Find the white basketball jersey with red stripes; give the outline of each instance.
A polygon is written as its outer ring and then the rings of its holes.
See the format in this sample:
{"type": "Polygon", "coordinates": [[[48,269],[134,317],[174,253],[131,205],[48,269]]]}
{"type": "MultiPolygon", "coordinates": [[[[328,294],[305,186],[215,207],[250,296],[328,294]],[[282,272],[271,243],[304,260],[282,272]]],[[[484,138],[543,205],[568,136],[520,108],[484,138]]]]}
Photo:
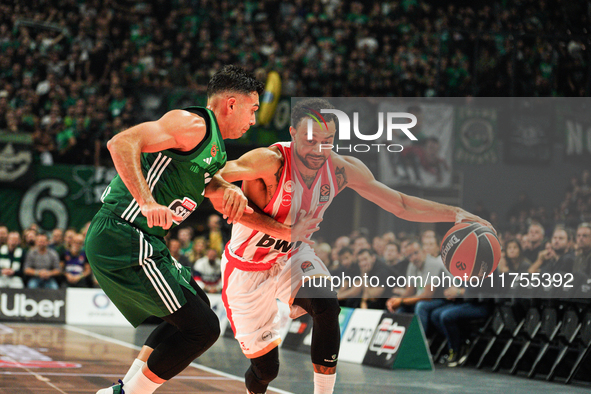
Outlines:
{"type": "MultiPolygon", "coordinates": [[[[314,218],[322,218],[325,211],[338,191],[334,167],[330,157],[318,171],[315,180],[309,189],[295,166],[292,142],[283,142],[272,145],[282,152],[284,159],[284,168],[277,188],[271,200],[263,210],[265,213],[281,223],[292,225],[301,211],[314,212],[314,218]]],[[[226,257],[237,265],[240,269],[248,271],[258,271],[270,269],[275,263],[286,261],[299,245],[275,238],[261,232],[253,230],[242,224],[234,224],[231,239],[226,247],[226,257]]]]}

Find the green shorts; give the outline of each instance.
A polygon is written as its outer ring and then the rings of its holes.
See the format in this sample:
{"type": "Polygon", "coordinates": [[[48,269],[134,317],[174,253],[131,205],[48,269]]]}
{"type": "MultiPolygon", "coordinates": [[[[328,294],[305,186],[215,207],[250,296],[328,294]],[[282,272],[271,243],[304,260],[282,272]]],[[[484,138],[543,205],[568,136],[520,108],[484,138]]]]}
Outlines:
{"type": "Polygon", "coordinates": [[[160,317],[172,314],[187,302],[182,290],[183,286],[194,294],[197,293],[189,283],[191,276],[190,269],[181,265],[171,256],[163,238],[145,233],[103,207],[93,219],[87,233],[85,244],[85,251],[92,270],[98,282],[105,293],[135,328],[151,315],[160,317]]]}

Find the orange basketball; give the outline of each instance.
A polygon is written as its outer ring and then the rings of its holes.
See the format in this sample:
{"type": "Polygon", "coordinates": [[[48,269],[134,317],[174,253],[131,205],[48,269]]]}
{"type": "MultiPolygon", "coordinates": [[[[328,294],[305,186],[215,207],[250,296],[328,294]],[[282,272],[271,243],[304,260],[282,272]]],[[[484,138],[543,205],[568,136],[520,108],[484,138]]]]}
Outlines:
{"type": "Polygon", "coordinates": [[[468,279],[474,276],[482,277],[483,275],[487,276],[497,268],[501,255],[501,248],[500,243],[494,232],[489,228],[476,222],[465,222],[454,225],[445,235],[441,246],[441,256],[445,266],[452,275],[463,278],[466,274],[468,279]]]}

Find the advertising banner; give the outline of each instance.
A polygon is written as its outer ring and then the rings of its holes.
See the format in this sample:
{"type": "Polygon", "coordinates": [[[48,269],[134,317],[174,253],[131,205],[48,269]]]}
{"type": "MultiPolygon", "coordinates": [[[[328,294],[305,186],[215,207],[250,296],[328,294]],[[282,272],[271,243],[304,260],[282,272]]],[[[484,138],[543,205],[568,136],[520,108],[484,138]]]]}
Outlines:
{"type": "Polygon", "coordinates": [[[2,289],[0,296],[0,321],[9,322],[27,322],[50,323],[66,323],[66,293],[64,289],[57,290],[41,289],[2,289]]]}
{"type": "Polygon", "coordinates": [[[360,364],[364,358],[373,335],[383,313],[381,310],[359,309],[355,309],[350,318],[341,340],[339,360],[360,364]]]}
{"type": "Polygon", "coordinates": [[[66,294],[66,323],[71,324],[101,326],[122,326],[131,327],[131,325],[101,289],[68,288],[66,294]]]}
{"type": "Polygon", "coordinates": [[[417,369],[433,369],[433,365],[424,334],[416,315],[406,314],[398,314],[384,313],[381,318],[377,327],[369,343],[368,349],[363,360],[363,364],[389,369],[394,368],[417,369]]]}

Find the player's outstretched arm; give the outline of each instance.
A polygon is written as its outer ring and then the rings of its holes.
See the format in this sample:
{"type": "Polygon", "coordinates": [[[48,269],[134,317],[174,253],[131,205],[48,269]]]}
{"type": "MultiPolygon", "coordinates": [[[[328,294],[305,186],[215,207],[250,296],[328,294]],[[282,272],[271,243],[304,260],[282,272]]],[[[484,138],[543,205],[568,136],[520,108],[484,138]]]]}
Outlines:
{"type": "Polygon", "coordinates": [[[378,181],[364,163],[357,159],[349,156],[332,155],[340,191],[344,187],[350,187],[366,199],[373,202],[382,208],[405,220],[417,222],[450,222],[473,221],[479,222],[491,228],[493,227],[489,222],[460,208],[447,205],[404,194],[390,188],[378,181]]]}
{"type": "Polygon", "coordinates": [[[156,152],[168,149],[175,149],[183,151],[190,151],[205,137],[206,127],[204,120],[200,117],[183,110],[172,110],[156,121],[141,123],[116,135],[108,142],[107,146],[111,154],[116,170],[126,186],[141,208],[142,214],[147,217],[149,227],[158,226],[168,229],[172,224],[172,219],[182,220],[182,218],[175,216],[170,209],[159,204],[154,200],[147,183],[142,173],[140,157],[142,152],[156,152]]]}

